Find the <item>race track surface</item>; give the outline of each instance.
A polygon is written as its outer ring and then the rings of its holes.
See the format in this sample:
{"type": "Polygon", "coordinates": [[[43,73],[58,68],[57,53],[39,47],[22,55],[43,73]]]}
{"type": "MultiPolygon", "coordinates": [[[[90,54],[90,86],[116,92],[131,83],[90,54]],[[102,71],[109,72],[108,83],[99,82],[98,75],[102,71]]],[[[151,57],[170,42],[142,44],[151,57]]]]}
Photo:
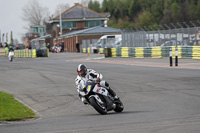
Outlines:
{"type": "Polygon", "coordinates": [[[83,53],[60,53],[58,54],[52,54],[47,58],[38,58],[34,59],[22,58],[15,58],[11,64],[6,57],[0,57],[0,90],[13,94],[19,100],[34,110],[37,114],[38,118],[25,121],[5,122],[0,122],[0,133],[88,133],[140,133],[200,133],[200,60],[184,59],[179,59],[179,67],[170,67],[168,58],[158,59],[144,58],[146,59],[124,58],[101,58],[104,56],[81,54],[83,53]],[[81,62],[88,67],[102,73],[105,79],[116,92],[123,102],[125,107],[124,111],[121,113],[110,112],[106,115],[100,115],[90,106],[85,106],[78,97],[74,81],[76,77],[76,68],[81,62]]]}

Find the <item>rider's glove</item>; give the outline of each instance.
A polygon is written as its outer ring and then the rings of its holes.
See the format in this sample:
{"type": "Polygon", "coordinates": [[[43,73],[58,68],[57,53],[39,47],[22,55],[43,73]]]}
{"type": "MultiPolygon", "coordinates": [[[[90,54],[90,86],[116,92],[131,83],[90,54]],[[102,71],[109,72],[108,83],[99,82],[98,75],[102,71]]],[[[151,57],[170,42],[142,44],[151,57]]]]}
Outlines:
{"type": "Polygon", "coordinates": [[[100,78],[96,78],[95,82],[98,83],[100,83],[100,78]]]}
{"type": "Polygon", "coordinates": [[[79,93],[81,96],[85,96],[86,95],[85,92],[80,91],[79,93]]]}

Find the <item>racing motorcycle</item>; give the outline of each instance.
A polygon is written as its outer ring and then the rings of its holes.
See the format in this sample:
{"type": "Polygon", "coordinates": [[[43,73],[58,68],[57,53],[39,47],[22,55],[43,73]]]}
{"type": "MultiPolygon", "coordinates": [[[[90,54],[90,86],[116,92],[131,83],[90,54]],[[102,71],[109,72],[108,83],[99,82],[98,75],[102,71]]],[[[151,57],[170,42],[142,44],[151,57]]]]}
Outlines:
{"type": "Polygon", "coordinates": [[[14,51],[10,51],[8,55],[9,61],[12,62],[14,57],[14,51]]]}
{"type": "Polygon", "coordinates": [[[116,112],[122,112],[124,108],[123,104],[120,99],[115,100],[109,93],[107,89],[101,86],[100,85],[100,84],[92,80],[87,80],[85,86],[83,90],[84,90],[86,94],[85,93],[85,98],[90,105],[98,112],[103,115],[103,114],[107,114],[108,111],[114,110],[116,112]]]}

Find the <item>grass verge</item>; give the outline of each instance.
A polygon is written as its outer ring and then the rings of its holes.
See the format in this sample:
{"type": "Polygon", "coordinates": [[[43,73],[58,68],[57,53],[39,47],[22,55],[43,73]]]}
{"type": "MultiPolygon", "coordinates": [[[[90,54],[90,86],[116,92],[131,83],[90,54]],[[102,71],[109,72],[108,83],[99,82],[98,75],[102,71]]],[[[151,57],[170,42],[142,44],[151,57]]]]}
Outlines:
{"type": "Polygon", "coordinates": [[[7,121],[24,120],[30,118],[35,118],[36,116],[31,109],[30,109],[19,102],[11,95],[4,92],[1,92],[0,90],[0,121],[7,121]]]}

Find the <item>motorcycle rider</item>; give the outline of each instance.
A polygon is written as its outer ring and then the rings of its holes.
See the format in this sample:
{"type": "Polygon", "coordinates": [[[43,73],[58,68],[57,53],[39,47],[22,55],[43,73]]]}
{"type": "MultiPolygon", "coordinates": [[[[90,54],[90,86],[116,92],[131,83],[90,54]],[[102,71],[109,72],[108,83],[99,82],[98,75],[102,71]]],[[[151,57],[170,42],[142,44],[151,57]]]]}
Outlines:
{"type": "Polygon", "coordinates": [[[13,47],[10,45],[9,48],[8,52],[14,51],[13,47]]]}
{"type": "Polygon", "coordinates": [[[78,74],[75,80],[76,85],[77,89],[78,93],[79,91],[79,96],[82,101],[84,104],[88,104],[84,96],[85,96],[85,93],[80,86],[80,83],[83,79],[83,81],[87,81],[89,79],[100,83],[100,86],[105,87],[114,99],[115,100],[119,99],[119,98],[114,91],[110,88],[108,83],[107,82],[102,80],[103,76],[99,73],[98,73],[92,69],[87,69],[87,67],[85,65],[81,64],[79,64],[77,68],[77,72],[78,74]]]}
{"type": "Polygon", "coordinates": [[[14,50],[12,46],[10,44],[8,51],[8,58],[10,56],[10,52],[14,52],[14,50]]]}

